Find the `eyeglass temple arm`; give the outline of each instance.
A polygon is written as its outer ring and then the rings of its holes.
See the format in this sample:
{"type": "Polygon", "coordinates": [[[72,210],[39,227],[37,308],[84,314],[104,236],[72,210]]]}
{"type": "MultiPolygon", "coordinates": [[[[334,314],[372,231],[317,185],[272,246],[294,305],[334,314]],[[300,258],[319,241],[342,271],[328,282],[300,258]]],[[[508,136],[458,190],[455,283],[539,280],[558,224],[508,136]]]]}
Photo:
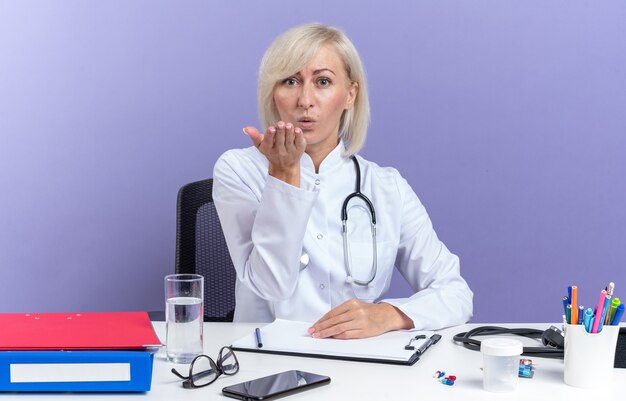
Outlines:
{"type": "Polygon", "coordinates": [[[180,378],[184,380],[188,380],[189,378],[190,377],[184,376],[178,372],[174,367],[173,369],[172,367],[171,372],[180,378]]]}

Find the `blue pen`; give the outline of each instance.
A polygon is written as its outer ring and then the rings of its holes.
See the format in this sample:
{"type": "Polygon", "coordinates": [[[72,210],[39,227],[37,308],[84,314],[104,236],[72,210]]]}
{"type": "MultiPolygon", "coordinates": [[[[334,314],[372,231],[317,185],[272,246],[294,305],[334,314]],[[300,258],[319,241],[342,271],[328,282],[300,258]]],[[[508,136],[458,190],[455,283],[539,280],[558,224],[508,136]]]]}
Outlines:
{"type": "Polygon", "coordinates": [[[259,328],[256,328],[255,331],[255,335],[258,349],[263,347],[263,345],[261,337],[261,333],[259,328]]]}
{"type": "Polygon", "coordinates": [[[572,286],[568,286],[568,300],[571,300],[572,296],[572,286]]]}
{"type": "Polygon", "coordinates": [[[593,312],[591,308],[587,308],[584,313],[584,324],[585,330],[589,333],[591,333],[593,322],[593,312]]]}
{"type": "Polygon", "coordinates": [[[611,301],[611,297],[607,296],[606,296],[603,309],[602,314],[600,318],[601,319],[598,326],[598,333],[602,331],[604,321],[606,316],[607,310],[609,307],[611,301]]]}
{"type": "Polygon", "coordinates": [[[621,319],[623,314],[624,314],[624,304],[620,304],[616,309],[615,314],[611,323],[611,325],[619,325],[621,319]]]}
{"type": "Polygon", "coordinates": [[[578,315],[578,324],[582,324],[583,323],[584,311],[584,306],[581,305],[577,308],[579,308],[578,315]]]}

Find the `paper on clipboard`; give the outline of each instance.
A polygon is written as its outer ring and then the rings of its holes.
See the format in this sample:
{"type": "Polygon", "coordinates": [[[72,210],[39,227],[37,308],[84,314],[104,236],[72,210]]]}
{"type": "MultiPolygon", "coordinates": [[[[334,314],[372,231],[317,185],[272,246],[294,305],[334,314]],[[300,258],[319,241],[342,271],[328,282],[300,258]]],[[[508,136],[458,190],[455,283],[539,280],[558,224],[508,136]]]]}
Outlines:
{"type": "MultiPolygon", "coordinates": [[[[236,341],[232,345],[235,350],[293,354],[303,354],[303,356],[327,356],[339,359],[368,360],[379,360],[383,362],[407,362],[415,357],[415,350],[404,349],[411,339],[420,334],[430,337],[433,331],[404,330],[388,332],[378,336],[369,338],[344,340],[338,339],[323,339],[313,338],[307,333],[307,329],[312,326],[310,322],[292,321],[278,319],[261,329],[263,348],[257,348],[256,339],[253,333],[236,341]]],[[[411,345],[417,349],[426,339],[412,340],[411,345]]]]}

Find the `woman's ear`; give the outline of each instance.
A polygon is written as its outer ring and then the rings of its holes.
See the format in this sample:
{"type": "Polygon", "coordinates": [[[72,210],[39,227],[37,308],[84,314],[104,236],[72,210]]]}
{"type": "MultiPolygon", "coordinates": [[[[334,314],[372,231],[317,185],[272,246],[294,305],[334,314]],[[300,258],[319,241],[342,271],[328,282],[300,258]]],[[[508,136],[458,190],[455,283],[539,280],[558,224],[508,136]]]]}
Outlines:
{"type": "Polygon", "coordinates": [[[345,109],[351,109],[353,106],[355,101],[358,94],[359,87],[357,82],[353,82],[350,87],[348,93],[348,98],[347,100],[345,109]]]}

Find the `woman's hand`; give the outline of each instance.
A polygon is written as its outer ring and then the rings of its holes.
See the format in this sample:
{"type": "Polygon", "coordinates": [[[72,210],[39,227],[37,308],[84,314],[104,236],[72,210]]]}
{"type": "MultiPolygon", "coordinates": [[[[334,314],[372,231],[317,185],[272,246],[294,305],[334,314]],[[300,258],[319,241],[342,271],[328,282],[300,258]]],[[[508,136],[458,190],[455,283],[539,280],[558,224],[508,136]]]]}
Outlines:
{"type": "Polygon", "coordinates": [[[275,126],[268,127],[263,136],[255,127],[245,127],[243,130],[251,139],[254,145],[268,159],[269,163],[268,174],[274,177],[295,186],[299,187],[300,183],[300,160],[306,148],[306,142],[301,129],[288,122],[279,121],[275,126]]]}
{"type": "Polygon", "coordinates": [[[342,339],[372,337],[393,330],[413,328],[413,321],[393,305],[385,303],[375,304],[368,303],[357,299],[351,299],[336,307],[331,310],[315,323],[308,331],[311,336],[317,338],[325,338],[330,337],[342,339]]]}

